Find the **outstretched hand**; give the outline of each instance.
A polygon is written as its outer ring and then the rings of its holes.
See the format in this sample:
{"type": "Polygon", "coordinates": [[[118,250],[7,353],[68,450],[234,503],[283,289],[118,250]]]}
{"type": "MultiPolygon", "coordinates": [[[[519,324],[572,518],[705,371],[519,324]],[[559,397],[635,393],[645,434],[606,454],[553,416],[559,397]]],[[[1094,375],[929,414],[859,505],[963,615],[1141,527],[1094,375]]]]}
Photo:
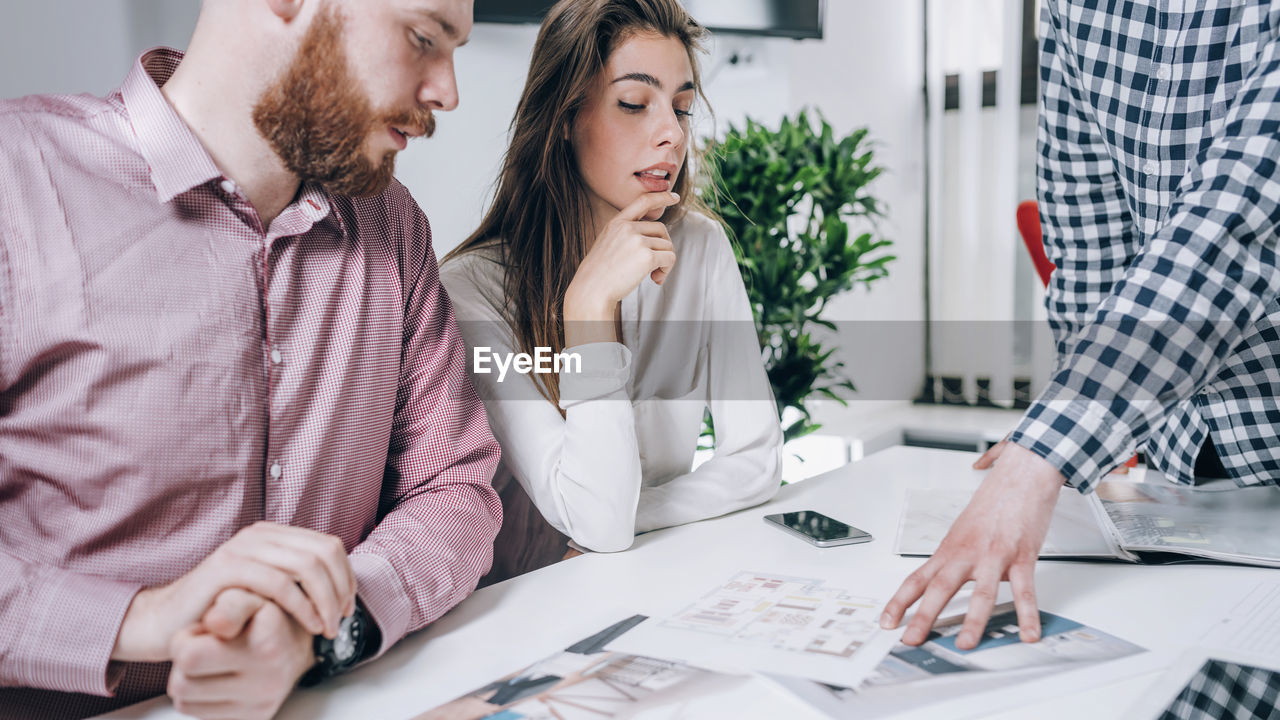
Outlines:
{"type": "Polygon", "coordinates": [[[908,577],[886,607],[880,623],[885,629],[897,628],[908,608],[919,601],[919,605],[903,636],[903,643],[916,646],[924,641],[941,611],[964,584],[973,581],[975,585],[966,616],[955,646],[965,651],[977,645],[993,610],[1000,581],[1010,581],[1022,641],[1037,642],[1041,631],[1034,584],[1034,570],[1064,478],[1050,463],[1030,451],[1014,444],[1002,443],[992,448],[974,465],[1000,458],[930,559],[908,577]]]}

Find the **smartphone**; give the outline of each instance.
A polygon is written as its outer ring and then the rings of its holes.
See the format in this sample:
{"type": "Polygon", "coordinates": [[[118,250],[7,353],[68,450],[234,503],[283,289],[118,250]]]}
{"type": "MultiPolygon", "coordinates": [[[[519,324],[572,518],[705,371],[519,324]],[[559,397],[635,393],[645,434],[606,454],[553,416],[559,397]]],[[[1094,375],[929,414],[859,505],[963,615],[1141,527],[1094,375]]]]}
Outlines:
{"type": "Polygon", "coordinates": [[[763,516],[766,522],[777,526],[819,547],[828,547],[869,542],[873,539],[872,535],[862,530],[815,511],[807,510],[775,514],[763,516]]]}

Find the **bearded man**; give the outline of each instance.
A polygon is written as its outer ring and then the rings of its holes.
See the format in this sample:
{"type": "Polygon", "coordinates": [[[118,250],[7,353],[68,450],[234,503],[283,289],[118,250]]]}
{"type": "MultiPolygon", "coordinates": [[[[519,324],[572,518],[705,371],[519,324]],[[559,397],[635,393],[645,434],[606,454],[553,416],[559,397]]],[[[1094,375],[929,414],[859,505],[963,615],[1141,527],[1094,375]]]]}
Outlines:
{"type": "Polygon", "coordinates": [[[161,48],[141,55],[119,90],[104,98],[39,96],[0,103],[0,626],[0,717],[85,717],[168,691],[181,711],[203,717],[269,717],[298,682],[316,682],[381,654],[407,633],[427,625],[471,592],[489,565],[502,510],[490,483],[500,453],[465,370],[464,348],[437,273],[427,220],[404,187],[393,180],[394,158],[410,138],[432,134],[434,112],[458,105],[453,56],[471,29],[471,0],[205,0],[187,55],[161,48]]]}

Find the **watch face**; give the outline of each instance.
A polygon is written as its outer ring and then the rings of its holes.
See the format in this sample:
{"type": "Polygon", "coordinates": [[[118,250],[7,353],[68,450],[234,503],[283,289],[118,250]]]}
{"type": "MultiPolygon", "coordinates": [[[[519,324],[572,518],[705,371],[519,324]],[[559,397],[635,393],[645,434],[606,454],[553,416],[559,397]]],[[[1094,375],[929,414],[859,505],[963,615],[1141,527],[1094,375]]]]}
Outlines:
{"type": "Polygon", "coordinates": [[[333,642],[333,652],[336,658],[340,663],[344,663],[354,657],[357,649],[357,640],[359,629],[354,615],[345,618],[341,621],[338,633],[333,642]]]}

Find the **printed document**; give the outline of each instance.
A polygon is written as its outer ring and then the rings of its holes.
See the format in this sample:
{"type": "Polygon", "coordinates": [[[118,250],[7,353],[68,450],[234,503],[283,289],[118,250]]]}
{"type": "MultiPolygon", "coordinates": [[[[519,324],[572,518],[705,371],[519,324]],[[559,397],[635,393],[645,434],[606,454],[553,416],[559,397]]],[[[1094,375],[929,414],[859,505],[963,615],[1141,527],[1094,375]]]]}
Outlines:
{"type": "Polygon", "coordinates": [[[881,631],[877,622],[885,601],[842,588],[827,586],[823,580],[757,572],[741,572],[668,617],[648,620],[608,646],[609,650],[679,661],[703,667],[734,672],[758,671],[790,674],[842,685],[857,685],[874,670],[896,642],[902,631],[881,631]]]}

